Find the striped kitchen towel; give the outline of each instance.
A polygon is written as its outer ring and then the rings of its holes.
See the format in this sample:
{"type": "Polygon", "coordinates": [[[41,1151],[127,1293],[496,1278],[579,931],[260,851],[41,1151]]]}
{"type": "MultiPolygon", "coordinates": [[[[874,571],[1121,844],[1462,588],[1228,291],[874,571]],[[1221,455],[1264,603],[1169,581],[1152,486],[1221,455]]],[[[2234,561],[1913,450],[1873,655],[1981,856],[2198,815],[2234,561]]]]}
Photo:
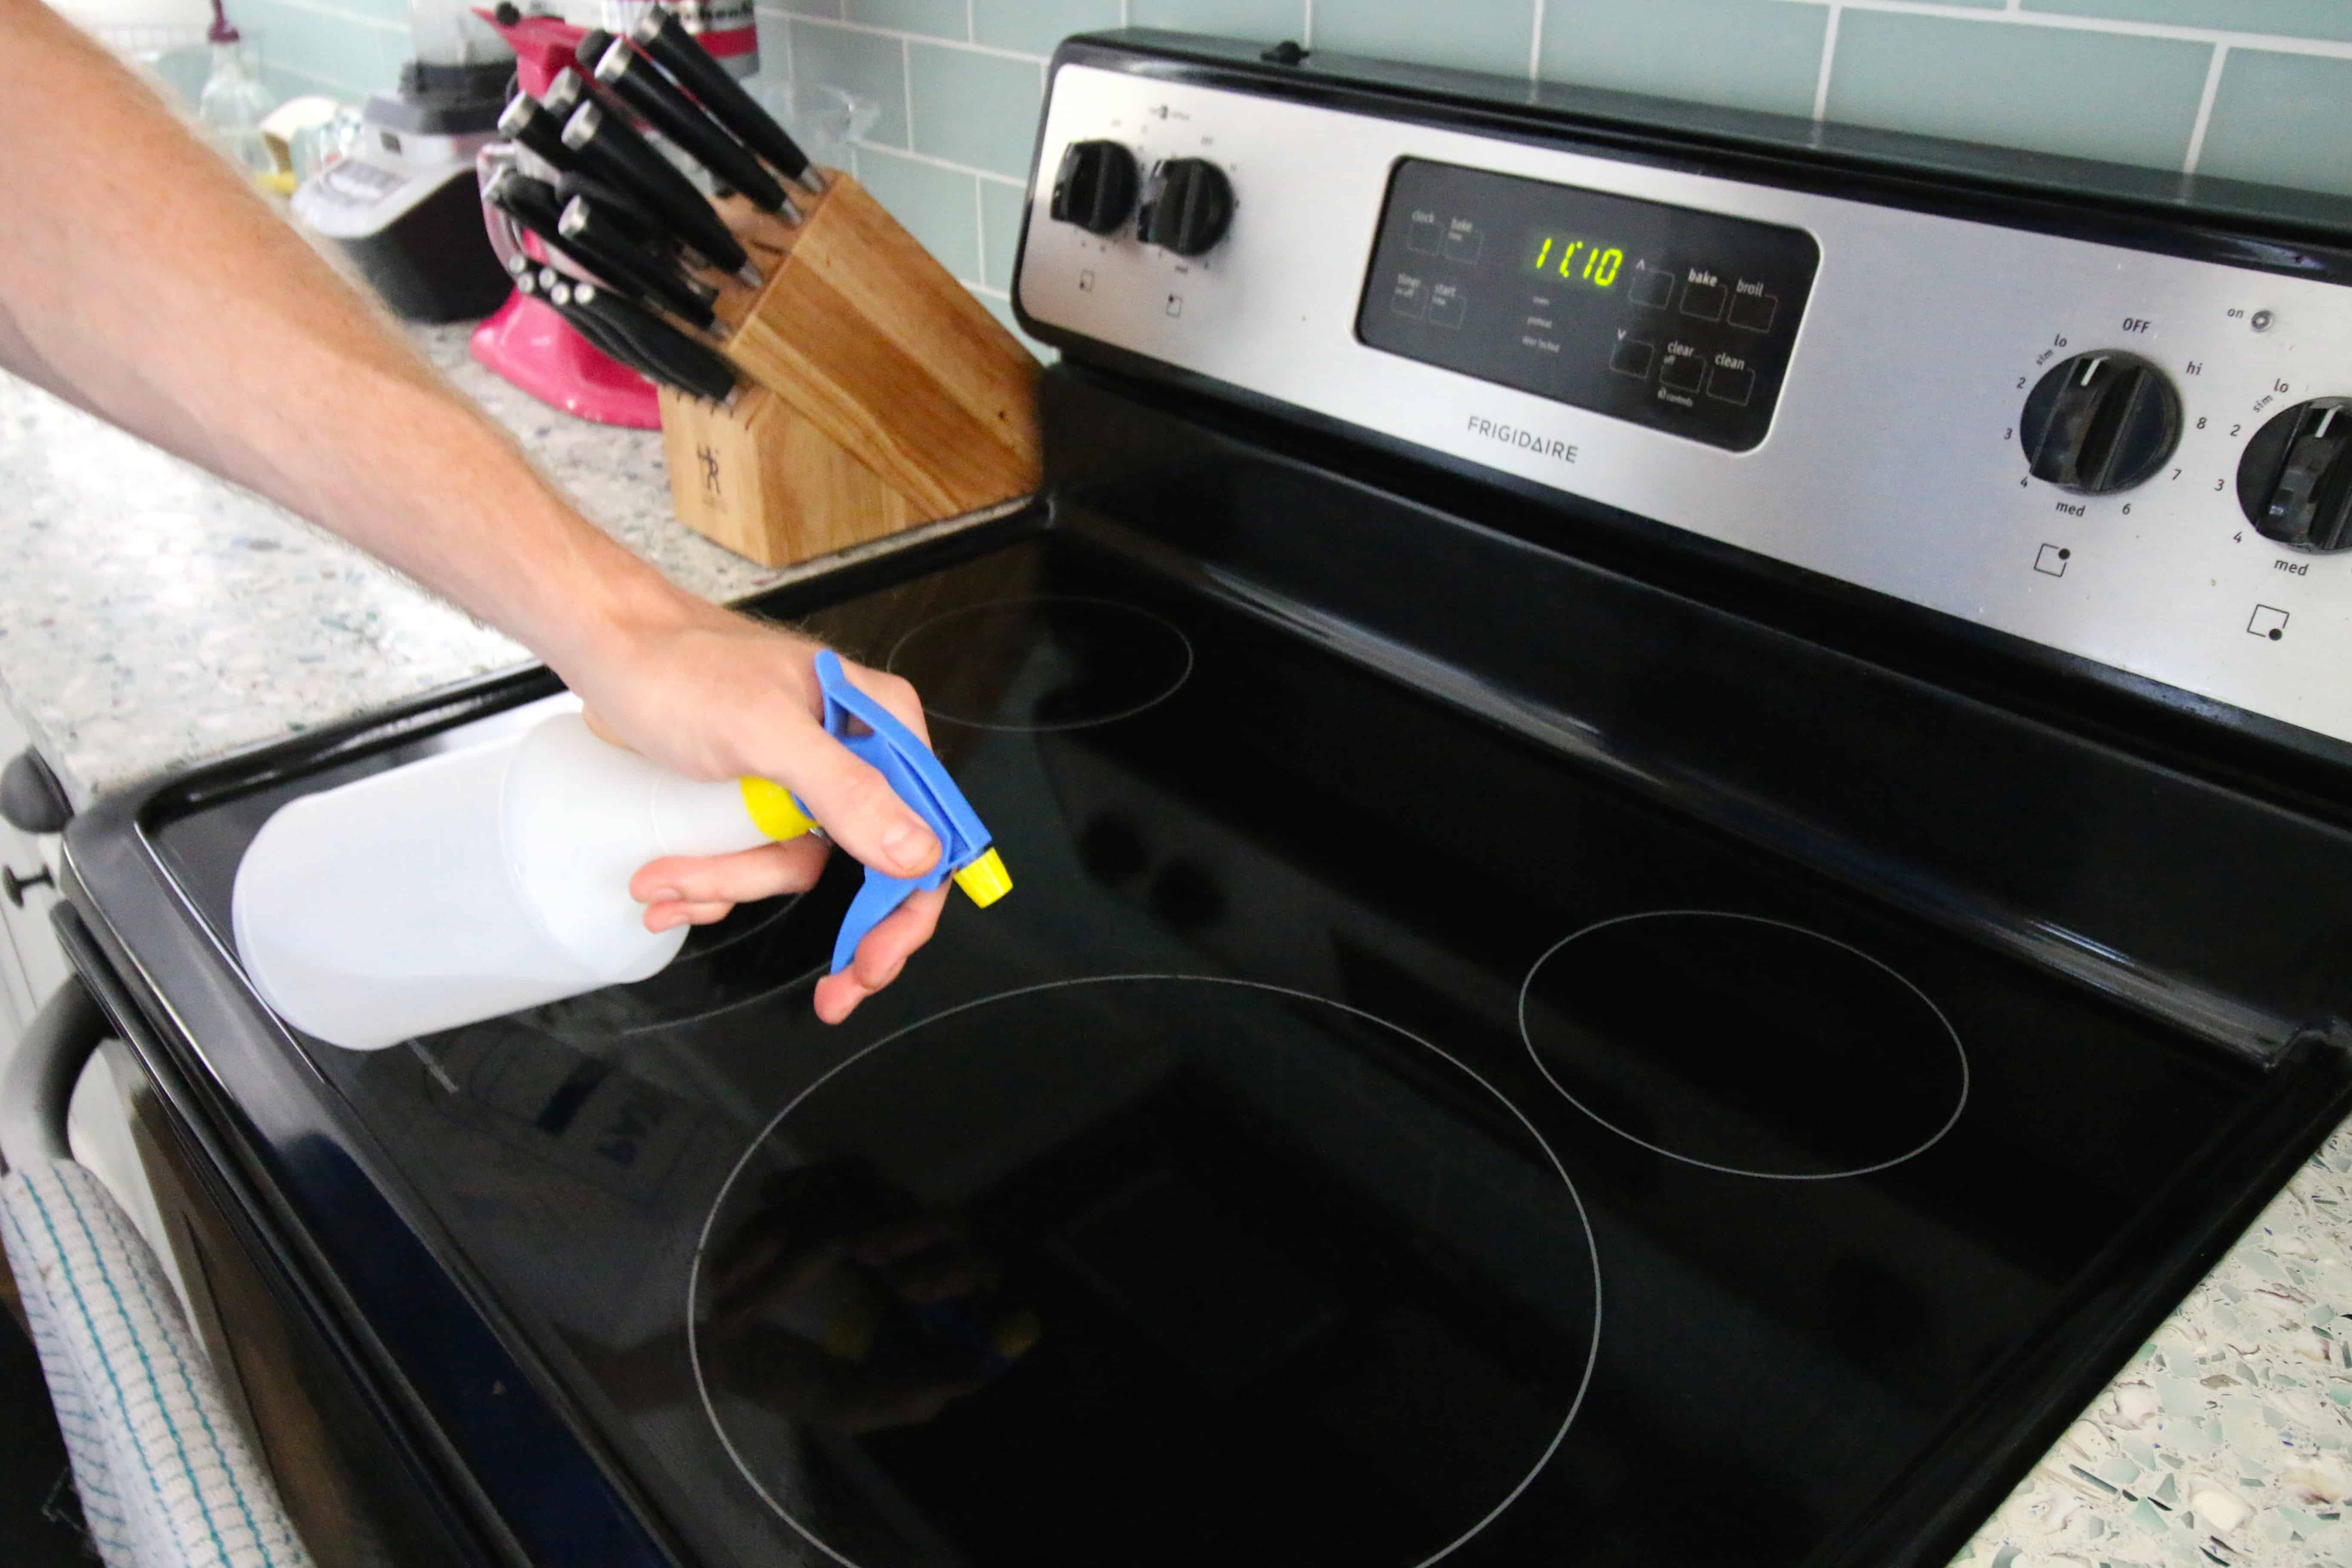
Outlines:
{"type": "Polygon", "coordinates": [[[97,1177],[77,1163],[38,1163],[0,1177],[0,1232],[20,1291],[69,1456],[89,1530],[109,1568],[311,1568],[267,1473],[239,1431],[155,1256],[97,1177]]]}

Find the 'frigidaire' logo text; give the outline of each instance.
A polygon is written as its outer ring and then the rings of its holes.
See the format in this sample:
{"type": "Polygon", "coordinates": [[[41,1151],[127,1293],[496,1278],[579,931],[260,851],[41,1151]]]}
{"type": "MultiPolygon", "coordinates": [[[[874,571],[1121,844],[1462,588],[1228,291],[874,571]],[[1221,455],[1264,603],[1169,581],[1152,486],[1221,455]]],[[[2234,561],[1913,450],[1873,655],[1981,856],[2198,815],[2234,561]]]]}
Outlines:
{"type": "Polygon", "coordinates": [[[1570,464],[1578,461],[1579,447],[1527,429],[1473,415],[1467,418],[1467,428],[1473,434],[1570,464]]]}

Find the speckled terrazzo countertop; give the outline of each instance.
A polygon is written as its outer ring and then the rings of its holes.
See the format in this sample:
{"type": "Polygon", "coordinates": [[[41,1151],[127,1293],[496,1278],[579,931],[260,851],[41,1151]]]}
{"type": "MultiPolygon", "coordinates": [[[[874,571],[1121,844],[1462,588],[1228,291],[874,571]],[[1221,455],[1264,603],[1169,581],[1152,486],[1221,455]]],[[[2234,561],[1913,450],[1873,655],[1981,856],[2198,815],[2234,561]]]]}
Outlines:
{"type": "MultiPolygon", "coordinates": [[[[524,661],[524,650],[329,535],[19,381],[0,373],[0,690],[78,803],[204,757],[356,715],[524,661]]],[[[809,571],[759,567],[688,531],[673,517],[658,434],[595,426],[549,408],[476,364],[466,353],[467,328],[448,326],[415,334],[429,358],[517,437],[586,514],[684,586],[718,601],[734,600],[809,571]]],[[[823,562],[830,567],[875,548],[823,562]]]]}
{"type": "MultiPolygon", "coordinates": [[[[20,383],[0,374],[0,689],[79,801],[236,747],[340,720],[522,661],[522,650],[324,534],[20,383]]],[[[2336,1133],[1958,1556],[1970,1568],[2135,1568],[2352,1563],[2352,1123],[2336,1133]]],[[[592,426],[545,408],[467,360],[463,328],[420,332],[427,353],[522,442],[590,516],[684,585],[718,600],[739,598],[798,574],[754,566],[688,532],[672,519],[657,436],[592,426]]]]}

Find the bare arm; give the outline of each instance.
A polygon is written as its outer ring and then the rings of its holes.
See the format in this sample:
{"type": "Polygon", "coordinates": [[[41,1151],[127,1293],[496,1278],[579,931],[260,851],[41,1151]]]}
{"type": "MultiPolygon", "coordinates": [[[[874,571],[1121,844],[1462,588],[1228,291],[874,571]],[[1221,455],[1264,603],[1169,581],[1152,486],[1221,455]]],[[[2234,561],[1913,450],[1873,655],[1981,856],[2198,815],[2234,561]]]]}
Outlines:
{"type": "MultiPolygon", "coordinates": [[[[673,767],[705,778],[759,773],[791,786],[845,849],[898,875],[922,871],[937,859],[938,843],[879,778],[817,728],[812,644],[715,608],[680,591],[576,513],[534,470],[510,438],[449,387],[209,150],[193,139],[140,81],[38,0],[0,3],[0,365],[320,523],[515,637],[560,673],[620,739],[673,767]],[[320,420],[321,408],[358,416],[320,420]]],[[[712,861],[663,861],[637,879],[650,925],[718,918],[732,902],[806,885],[822,852],[804,843],[712,861]]],[[[836,1018],[888,979],[931,931],[941,896],[915,900],[867,939],[855,967],[820,988],[819,1012],[836,1018]]],[[[920,728],[920,709],[903,682],[863,671],[856,678],[920,728]]]]}

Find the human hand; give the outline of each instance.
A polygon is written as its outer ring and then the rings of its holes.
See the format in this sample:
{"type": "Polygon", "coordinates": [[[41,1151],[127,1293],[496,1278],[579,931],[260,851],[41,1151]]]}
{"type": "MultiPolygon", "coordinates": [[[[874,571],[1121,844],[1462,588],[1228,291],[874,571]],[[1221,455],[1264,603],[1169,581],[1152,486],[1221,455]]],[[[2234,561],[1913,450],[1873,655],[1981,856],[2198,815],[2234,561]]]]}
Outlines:
{"type": "MultiPolygon", "coordinates": [[[[585,704],[592,729],[676,772],[699,779],[764,777],[788,788],[820,823],[829,838],[861,862],[893,876],[914,877],[932,868],[941,852],[938,838],[877,772],[824,731],[814,659],[821,646],[793,632],[682,596],[657,614],[621,624],[587,658],[558,668],[585,704]]],[[[824,840],[810,836],[723,857],[660,858],[638,869],[630,885],[650,931],[717,921],[740,903],[807,889],[820,876],[829,849],[824,840]]],[[[821,1019],[837,1024],[867,996],[890,983],[933,931],[946,898],[945,886],[912,896],[862,940],[849,966],[819,981],[814,1003],[821,1019]]],[[[919,699],[904,679],[843,660],[850,679],[929,743],[919,699]]]]}

